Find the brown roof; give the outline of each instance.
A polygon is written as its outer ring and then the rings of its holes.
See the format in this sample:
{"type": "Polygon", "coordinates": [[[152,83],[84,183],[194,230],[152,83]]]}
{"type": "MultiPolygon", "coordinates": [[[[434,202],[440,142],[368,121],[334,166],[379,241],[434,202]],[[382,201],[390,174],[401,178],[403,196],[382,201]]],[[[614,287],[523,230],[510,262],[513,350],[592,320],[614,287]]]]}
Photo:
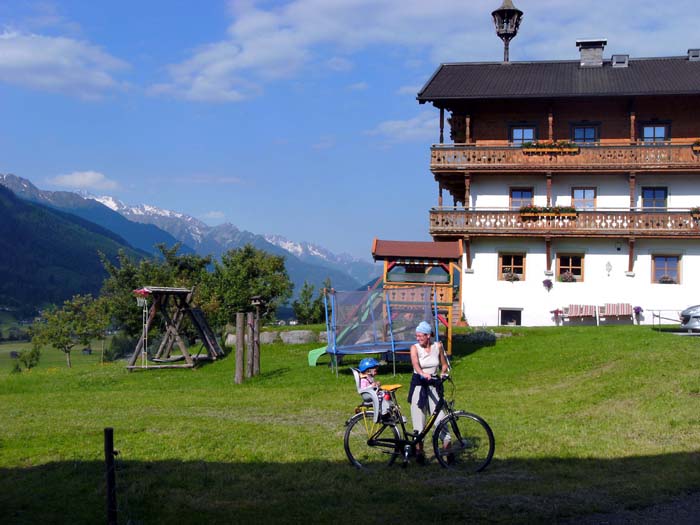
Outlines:
{"type": "Polygon", "coordinates": [[[691,94],[700,94],[700,60],[690,60],[686,57],[661,57],[656,58],[630,59],[628,67],[613,67],[610,60],[604,60],[602,67],[580,67],[580,61],[555,61],[495,63],[461,63],[441,65],[417,96],[419,103],[474,99],[510,99],[605,96],[637,96],[691,94]]]}
{"type": "Polygon", "coordinates": [[[461,245],[461,241],[439,242],[405,241],[380,240],[375,238],[373,244],[372,253],[374,260],[382,260],[392,258],[439,259],[456,260],[460,259],[462,254],[461,245]]]}

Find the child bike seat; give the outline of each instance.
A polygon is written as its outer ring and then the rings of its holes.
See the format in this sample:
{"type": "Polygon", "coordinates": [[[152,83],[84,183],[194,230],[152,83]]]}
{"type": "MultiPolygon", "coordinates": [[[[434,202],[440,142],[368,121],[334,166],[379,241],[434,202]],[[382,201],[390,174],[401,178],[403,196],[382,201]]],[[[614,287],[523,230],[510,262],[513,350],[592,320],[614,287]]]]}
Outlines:
{"type": "Polygon", "coordinates": [[[367,404],[371,404],[373,410],[374,418],[373,417],[375,423],[379,422],[381,414],[380,405],[380,401],[378,397],[377,392],[374,387],[371,386],[360,389],[360,371],[355,368],[351,368],[355,381],[357,392],[367,404]]]}

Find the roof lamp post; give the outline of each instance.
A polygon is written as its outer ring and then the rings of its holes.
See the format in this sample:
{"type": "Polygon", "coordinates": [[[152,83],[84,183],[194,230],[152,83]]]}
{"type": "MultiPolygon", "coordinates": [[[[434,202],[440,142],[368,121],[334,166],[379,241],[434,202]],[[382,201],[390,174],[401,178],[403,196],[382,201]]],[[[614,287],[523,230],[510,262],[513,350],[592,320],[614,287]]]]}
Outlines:
{"type": "Polygon", "coordinates": [[[504,63],[509,62],[509,42],[516,36],[523,16],[523,12],[515,7],[511,0],[504,0],[501,6],[492,12],[492,16],[494,21],[497,35],[504,43],[504,63]]]}

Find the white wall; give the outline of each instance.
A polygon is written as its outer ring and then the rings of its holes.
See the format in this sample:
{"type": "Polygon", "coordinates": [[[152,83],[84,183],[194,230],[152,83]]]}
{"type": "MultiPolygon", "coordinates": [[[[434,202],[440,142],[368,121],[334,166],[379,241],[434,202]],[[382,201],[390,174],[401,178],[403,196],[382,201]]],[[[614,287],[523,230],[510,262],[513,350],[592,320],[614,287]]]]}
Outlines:
{"type": "Polygon", "coordinates": [[[663,315],[674,317],[677,312],[692,304],[700,304],[700,243],[693,240],[636,240],[633,275],[627,275],[628,263],[628,243],[621,239],[553,239],[551,270],[556,273],[556,253],[582,253],[584,257],[584,281],[575,283],[558,282],[555,275],[545,275],[546,264],[543,239],[518,239],[476,239],[471,242],[472,272],[464,271],[462,287],[464,315],[471,326],[499,325],[499,308],[522,309],[522,326],[546,326],[555,324],[554,317],[550,312],[572,304],[587,304],[601,306],[607,303],[626,303],[644,308],[642,322],[648,324],[652,322],[651,310],[669,310],[663,315]],[[681,285],[651,283],[651,258],[653,254],[677,254],[681,256],[681,285]],[[526,271],[524,280],[512,282],[498,280],[498,253],[526,253],[526,271]],[[542,282],[548,278],[554,282],[553,288],[548,292],[542,282]],[[605,269],[608,262],[613,266],[609,275],[605,269]]]}
{"type": "MultiPolygon", "coordinates": [[[[601,209],[629,209],[629,184],[627,176],[622,174],[605,174],[589,178],[575,175],[557,175],[552,181],[552,205],[571,206],[571,187],[597,187],[597,207],[601,209]]],[[[527,175],[516,177],[500,175],[477,176],[473,179],[470,189],[470,208],[481,209],[507,209],[509,205],[509,187],[534,187],[534,205],[546,206],[546,181],[542,175],[527,175]]],[[[697,177],[692,175],[675,175],[642,174],[637,176],[636,189],[636,207],[642,207],[641,193],[644,186],[668,187],[668,208],[689,208],[700,205],[700,198],[698,194],[697,177]]]]}

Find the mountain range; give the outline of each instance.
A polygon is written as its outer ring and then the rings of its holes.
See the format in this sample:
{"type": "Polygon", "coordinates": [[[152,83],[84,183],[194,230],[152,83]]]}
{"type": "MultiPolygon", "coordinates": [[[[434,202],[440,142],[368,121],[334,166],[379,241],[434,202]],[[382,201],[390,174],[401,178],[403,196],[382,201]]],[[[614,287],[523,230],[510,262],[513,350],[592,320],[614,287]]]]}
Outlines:
{"type": "Polygon", "coordinates": [[[0,184],[0,280],[0,306],[11,308],[25,315],[31,314],[34,310],[50,303],[59,303],[75,294],[97,294],[107,274],[99,257],[101,252],[114,264],[119,250],[124,250],[127,255],[133,258],[141,258],[148,254],[134,249],[115,233],[75,215],[19,198],[10,190],[0,184]]]}
{"type": "Polygon", "coordinates": [[[382,270],[376,265],[345,254],[337,255],[324,248],[307,242],[297,243],[278,235],[262,235],[242,230],[229,223],[214,226],[210,226],[195,218],[182,213],[162,209],[146,204],[128,205],[108,196],[96,196],[71,192],[40,190],[28,180],[11,174],[0,174],[0,186],[5,186],[22,199],[72,215],[100,226],[125,244],[152,255],[157,254],[156,243],[171,246],[179,242],[182,252],[213,256],[217,259],[228,250],[239,248],[248,243],[269,253],[285,257],[286,267],[297,294],[306,280],[318,289],[328,277],[336,289],[356,289],[377,278],[382,270]]]}

